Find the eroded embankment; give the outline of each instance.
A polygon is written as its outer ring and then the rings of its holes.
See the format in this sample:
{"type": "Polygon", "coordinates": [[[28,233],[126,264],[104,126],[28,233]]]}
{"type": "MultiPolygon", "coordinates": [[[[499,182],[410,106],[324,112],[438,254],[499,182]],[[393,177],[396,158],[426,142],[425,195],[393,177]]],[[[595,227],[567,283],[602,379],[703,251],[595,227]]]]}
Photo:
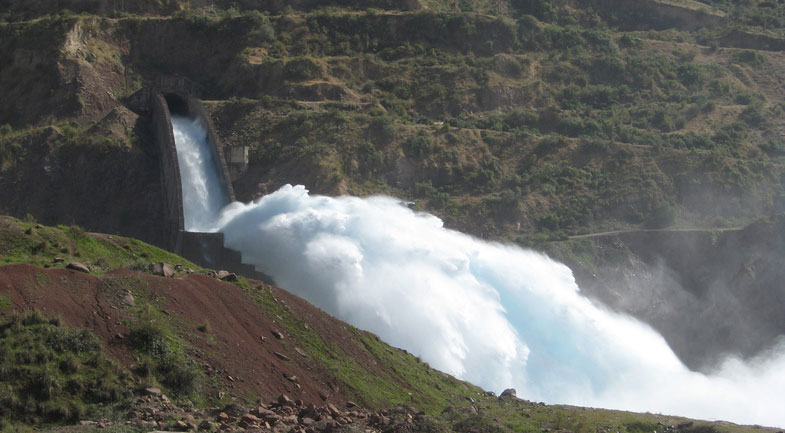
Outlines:
{"type": "MultiPolygon", "coordinates": [[[[319,405],[327,401],[342,405],[348,398],[373,406],[392,404],[408,400],[418,392],[410,386],[411,381],[385,365],[365,341],[374,337],[350,327],[300,299],[275,287],[261,285],[245,288],[205,275],[179,273],[175,278],[167,278],[120,269],[101,275],[88,275],[68,269],[48,269],[23,264],[0,266],[0,295],[9,300],[13,310],[40,310],[48,316],[60,316],[68,326],[89,328],[95,332],[109,351],[126,368],[139,367],[140,357],[130,346],[128,337],[141,316],[147,317],[151,314],[163,321],[182,342],[188,356],[205,375],[203,395],[210,401],[219,400],[219,392],[243,399],[251,398],[272,401],[281,394],[319,405]],[[357,386],[377,381],[374,393],[401,389],[378,399],[357,386]]],[[[452,380],[439,373],[432,380],[452,380]]],[[[406,357],[417,363],[411,355],[396,351],[406,357]]],[[[418,368],[428,368],[420,363],[418,368]]]]}

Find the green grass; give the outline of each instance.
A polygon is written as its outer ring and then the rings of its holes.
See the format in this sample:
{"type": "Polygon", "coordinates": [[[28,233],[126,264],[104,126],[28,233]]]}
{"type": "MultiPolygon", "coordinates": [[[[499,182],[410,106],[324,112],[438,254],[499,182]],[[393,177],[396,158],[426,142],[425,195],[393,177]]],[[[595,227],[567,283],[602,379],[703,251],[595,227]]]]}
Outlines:
{"type": "Polygon", "coordinates": [[[148,381],[151,386],[160,385],[171,395],[176,398],[183,399],[192,398],[198,404],[204,404],[207,400],[199,394],[205,380],[203,373],[198,369],[194,361],[190,359],[186,354],[187,345],[180,336],[177,329],[154,303],[145,303],[140,307],[136,308],[136,321],[131,324],[128,339],[129,346],[136,351],[138,361],[134,370],[137,375],[148,381]]]}
{"type": "Polygon", "coordinates": [[[196,265],[176,255],[137,240],[118,236],[110,236],[91,234],[76,226],[66,226],[50,227],[3,216],[0,220],[0,265],[26,263],[42,267],[63,267],[71,261],[77,261],[88,265],[95,274],[102,274],[107,270],[123,267],[145,271],[149,263],[164,262],[174,265],[178,264],[191,269],[200,269],[196,265]]]}
{"type": "Polygon", "coordinates": [[[271,290],[263,286],[253,287],[244,278],[237,284],[253,297],[267,313],[276,318],[286,336],[280,343],[286,347],[297,346],[309,354],[320,366],[336,378],[347,395],[359,404],[378,409],[404,404],[415,404],[422,410],[432,413],[438,413],[446,406],[461,401],[462,396],[476,396],[481,390],[474,386],[434,370],[412,355],[401,350],[392,348],[370,333],[345,325],[352,336],[352,343],[368,355],[380,368],[362,364],[345,352],[336,344],[324,340],[319,333],[296,316],[290,307],[274,296],[271,290]]]}
{"type": "Polygon", "coordinates": [[[0,421],[13,423],[40,424],[70,422],[93,416],[115,416],[130,404],[131,377],[119,368],[105,353],[102,345],[91,331],[62,327],[58,319],[45,317],[39,311],[21,314],[14,314],[0,323],[0,401],[0,421]]]}

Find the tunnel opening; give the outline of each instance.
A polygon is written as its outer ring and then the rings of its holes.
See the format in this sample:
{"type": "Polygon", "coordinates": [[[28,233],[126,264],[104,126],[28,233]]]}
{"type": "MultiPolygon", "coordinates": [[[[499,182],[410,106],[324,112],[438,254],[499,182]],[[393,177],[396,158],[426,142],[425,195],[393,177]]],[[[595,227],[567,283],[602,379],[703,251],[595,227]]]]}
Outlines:
{"type": "Polygon", "coordinates": [[[187,102],[185,98],[177,94],[170,93],[164,95],[164,98],[168,107],[170,114],[173,115],[189,116],[191,115],[189,107],[187,102]]]}

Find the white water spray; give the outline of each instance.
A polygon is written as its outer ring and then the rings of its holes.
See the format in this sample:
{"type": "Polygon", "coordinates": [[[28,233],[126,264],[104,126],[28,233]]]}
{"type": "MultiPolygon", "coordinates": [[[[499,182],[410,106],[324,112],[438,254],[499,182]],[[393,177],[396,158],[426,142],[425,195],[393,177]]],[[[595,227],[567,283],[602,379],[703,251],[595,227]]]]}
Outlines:
{"type": "Polygon", "coordinates": [[[228,247],[242,251],[245,262],[253,263],[284,287],[354,325],[372,331],[390,343],[413,352],[437,368],[495,391],[514,386],[523,398],[548,402],[656,412],[747,423],[785,425],[781,394],[785,386],[785,358],[780,351],[747,363],[729,358],[712,376],[693,372],[684,367],[660,335],[638,320],[602,309],[580,294],[569,268],[535,252],[481,240],[444,228],[437,217],[413,212],[397,200],[384,197],[367,198],[310,196],[303,186],[288,186],[251,204],[235,203],[224,209],[219,225],[228,247]]]}
{"type": "MultiPolygon", "coordinates": [[[[186,206],[186,220],[198,218],[198,225],[224,233],[226,246],[242,252],[244,261],[273,277],[278,285],[305,298],[316,305],[358,327],[372,331],[390,343],[413,352],[437,368],[496,392],[514,386],[522,398],[549,402],[653,412],[738,422],[785,426],[782,392],[785,387],[785,346],[749,362],[729,358],[711,376],[693,372],[683,366],[659,334],[633,318],[605,310],[581,295],[569,268],[533,251],[479,240],[444,228],[437,217],[413,212],[397,200],[385,197],[366,198],[310,196],[303,186],[287,186],[251,204],[234,203],[224,208],[216,222],[212,218],[219,211],[212,204],[186,206]],[[189,215],[207,208],[204,215],[189,215]]],[[[181,174],[184,183],[193,182],[197,191],[203,183],[218,185],[217,170],[200,175],[181,174]]]]}
{"type": "Polygon", "coordinates": [[[222,208],[228,204],[229,200],[221,185],[216,162],[213,157],[206,130],[198,119],[175,115],[171,117],[181,179],[185,230],[195,232],[213,231],[213,225],[222,208]]]}

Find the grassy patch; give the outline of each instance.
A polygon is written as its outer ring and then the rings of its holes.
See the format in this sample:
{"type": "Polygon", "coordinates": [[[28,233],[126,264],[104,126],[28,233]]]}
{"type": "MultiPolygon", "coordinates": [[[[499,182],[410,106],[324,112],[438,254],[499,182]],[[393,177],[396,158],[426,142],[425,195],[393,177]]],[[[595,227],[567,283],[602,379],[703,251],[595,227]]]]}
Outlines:
{"type": "Polygon", "coordinates": [[[167,393],[177,398],[194,398],[200,402],[198,393],[204,381],[203,374],[186,354],[186,345],[178,335],[176,329],[162,313],[152,304],[144,304],[138,309],[136,322],[132,325],[128,340],[129,345],[137,352],[138,358],[134,373],[149,381],[151,385],[159,384],[163,386],[167,393]]]}
{"type": "Polygon", "coordinates": [[[10,217],[2,216],[0,220],[0,265],[26,263],[42,267],[61,267],[72,261],[79,261],[89,266],[94,273],[102,273],[107,270],[123,267],[141,271],[148,271],[148,264],[155,262],[165,262],[174,265],[178,264],[193,269],[200,269],[196,265],[176,255],[137,240],[118,236],[99,235],[86,232],[78,226],[66,226],[50,227],[37,224],[33,221],[23,221],[10,217]]]}
{"type": "Polygon", "coordinates": [[[88,416],[111,416],[124,408],[130,401],[131,378],[107,357],[100,342],[91,331],[62,327],[58,319],[45,317],[39,312],[12,315],[0,325],[0,419],[30,423],[53,423],[72,422],[88,416]]]}
{"type": "Polygon", "coordinates": [[[481,389],[430,368],[427,364],[405,351],[393,348],[381,341],[374,335],[346,325],[354,343],[374,360],[370,365],[362,363],[345,352],[336,344],[324,340],[319,333],[296,316],[292,309],[265,287],[253,287],[241,280],[240,285],[273,317],[277,318],[288,338],[280,342],[285,346],[294,345],[304,350],[340,382],[346,394],[357,402],[371,408],[382,408],[405,404],[412,404],[430,413],[438,413],[446,406],[460,401],[463,396],[477,396],[481,389]]]}

